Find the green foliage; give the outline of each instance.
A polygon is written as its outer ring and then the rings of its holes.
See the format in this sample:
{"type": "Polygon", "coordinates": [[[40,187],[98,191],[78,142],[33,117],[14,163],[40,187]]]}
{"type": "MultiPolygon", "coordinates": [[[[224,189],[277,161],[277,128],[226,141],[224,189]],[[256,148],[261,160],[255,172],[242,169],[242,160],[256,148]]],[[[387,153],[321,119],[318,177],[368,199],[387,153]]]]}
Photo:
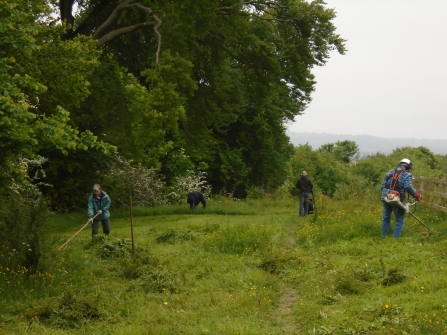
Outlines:
{"type": "Polygon", "coordinates": [[[42,27],[36,20],[44,12],[50,12],[45,2],[33,2],[32,11],[28,7],[27,2],[19,1],[11,4],[2,0],[1,7],[2,15],[5,19],[2,23],[1,28],[3,37],[0,42],[0,89],[3,93],[0,97],[0,149],[2,153],[0,160],[0,190],[13,181],[21,183],[27,178],[17,166],[17,162],[22,158],[32,158],[38,151],[49,147],[53,147],[66,154],[70,150],[85,150],[89,148],[99,149],[105,152],[112,152],[115,148],[100,141],[89,131],[80,132],[75,128],[69,125],[69,113],[59,106],[53,106],[53,110],[43,111],[38,108],[38,97],[48,89],[35,78],[29,75],[27,70],[32,68],[33,64],[26,64],[25,60],[33,61],[31,56],[38,48],[37,35],[42,31],[42,27]]]}
{"type": "Polygon", "coordinates": [[[336,190],[334,193],[333,198],[339,200],[349,200],[362,199],[366,200],[373,201],[377,200],[380,194],[380,188],[376,187],[367,179],[362,176],[354,175],[350,175],[348,179],[344,182],[340,183],[336,185],[336,190]]]}
{"type": "MultiPolygon", "coordinates": [[[[352,172],[356,175],[360,176],[375,185],[380,184],[384,178],[384,174],[388,171],[387,168],[390,164],[390,158],[386,155],[378,153],[377,154],[364,158],[356,162],[352,167],[352,172]]],[[[397,165],[394,161],[390,166],[397,165]]]]}
{"type": "Polygon", "coordinates": [[[259,187],[257,187],[251,186],[247,191],[247,199],[259,199],[263,198],[266,194],[263,188],[259,187]]]}
{"type": "Polygon", "coordinates": [[[91,94],[91,84],[89,80],[100,64],[99,60],[100,52],[96,47],[94,42],[89,37],[79,36],[71,40],[60,40],[61,26],[43,28],[36,41],[39,47],[36,51],[20,60],[18,64],[23,72],[28,74],[48,89],[45,92],[39,95],[39,100],[36,106],[40,111],[45,111],[47,115],[51,114],[58,106],[64,106],[67,110],[73,111],[80,106],[83,101],[91,94]]]}
{"type": "Polygon", "coordinates": [[[77,2],[78,13],[72,13],[74,1],[52,1],[34,0],[30,2],[19,0],[11,4],[2,1],[2,22],[0,30],[5,36],[0,43],[0,89],[5,93],[0,100],[0,149],[3,154],[0,160],[0,184],[5,185],[14,180],[24,182],[26,178],[19,166],[20,158],[32,158],[37,153],[49,159],[45,167],[48,171],[46,182],[55,188],[42,188],[53,200],[53,208],[60,210],[79,206],[86,187],[93,181],[101,182],[109,160],[104,156],[117,148],[122,156],[146,167],[159,169],[169,185],[190,170],[205,171],[214,190],[234,193],[236,197],[244,197],[248,188],[259,187],[270,193],[285,184],[289,167],[286,162],[293,152],[283,126],[304,110],[315,84],[311,69],[327,62],[331,49],[344,54],[344,41],[335,32],[333,10],[327,9],[322,1],[307,2],[299,0],[268,3],[260,1],[255,6],[233,2],[223,5],[218,1],[188,1],[183,4],[156,1],[143,11],[149,3],[137,1],[116,12],[119,1],[104,2],[93,0],[77,2]],[[95,34],[113,12],[121,16],[101,33],[95,34]],[[97,48],[97,39],[109,33],[121,37],[108,39],[107,47],[97,48]],[[162,25],[157,31],[152,23],[141,29],[139,23],[160,18],[162,25]],[[54,25],[55,10],[65,23],[54,25]],[[120,35],[126,28],[131,28],[128,33],[120,35]],[[78,199],[70,200],[69,195],[78,199]]]}
{"type": "Polygon", "coordinates": [[[412,173],[415,177],[431,177],[436,178],[445,176],[445,172],[442,168],[440,162],[440,158],[435,155],[428,149],[424,147],[406,147],[402,148],[396,148],[390,156],[390,158],[394,158],[396,166],[402,158],[409,158],[413,162],[413,166],[412,173]]]}
{"type": "Polygon", "coordinates": [[[330,143],[322,145],[319,150],[325,152],[329,152],[334,154],[337,159],[344,163],[348,164],[354,161],[358,160],[360,151],[358,145],[353,141],[346,140],[342,141],[338,141],[334,144],[335,143],[330,143]]]}
{"type": "MultiPolygon", "coordinates": [[[[333,152],[322,150],[312,150],[312,147],[306,144],[295,148],[294,156],[291,161],[291,165],[292,169],[291,173],[290,184],[294,186],[300,175],[303,170],[307,172],[314,185],[314,187],[321,190],[325,194],[331,196],[336,192],[337,184],[346,182],[349,168],[344,163],[337,159],[333,152]]],[[[295,187],[291,192],[297,192],[295,187]]]]}
{"type": "Polygon", "coordinates": [[[48,209],[48,203],[42,196],[35,187],[31,186],[20,187],[16,185],[13,189],[3,195],[3,200],[0,204],[0,233],[2,237],[2,241],[0,247],[0,265],[4,268],[8,268],[13,271],[26,273],[28,275],[33,275],[42,269],[41,261],[50,247],[46,243],[48,236],[48,227],[47,223],[50,213],[48,209]]]}
{"type": "MultiPolygon", "coordinates": [[[[149,166],[161,168],[169,184],[178,174],[168,169],[172,166],[170,157],[176,157],[179,149],[184,148],[194,168],[207,167],[211,184],[216,192],[224,189],[229,192],[237,187],[238,196],[243,195],[249,186],[261,187],[269,192],[282,185],[287,178],[287,165],[282,163],[293,153],[283,125],[303,112],[315,84],[311,69],[326,62],[332,49],[344,54],[344,40],[337,35],[332,21],[335,16],[334,10],[326,9],[322,1],[307,2],[299,0],[270,3],[259,1],[256,6],[232,2],[224,5],[214,1],[187,1],[181,5],[169,2],[154,2],[150,7],[163,23],[157,32],[152,24],[143,29],[134,29],[118,38],[109,40],[101,58],[101,63],[89,79],[91,94],[76,113],[75,124],[84,120],[85,129],[101,134],[99,138],[118,146],[120,154],[149,166]],[[123,90],[123,76],[117,74],[127,72],[145,83],[147,91],[135,84],[131,93],[123,90]]],[[[74,24],[63,37],[70,39],[78,34],[89,35],[97,30],[118,5],[118,1],[107,2],[85,1],[79,4],[79,15],[74,17],[74,24]]],[[[153,17],[142,11],[145,2],[137,2],[132,6],[126,7],[104,34],[126,27],[138,28],[140,23],[153,17]]],[[[71,16],[62,11],[61,16],[71,21],[71,16]]],[[[58,2],[65,9],[67,2],[58,2]]]]}
{"type": "MultiPolygon", "coordinates": [[[[261,1],[254,6],[234,2],[223,5],[217,1],[188,1],[180,6],[176,3],[154,1],[144,13],[145,2],[135,2],[125,8],[118,19],[99,36],[131,26],[131,32],[111,40],[100,50],[91,37],[119,5],[119,1],[99,2],[95,0],[77,2],[78,13],[71,13],[74,1],[53,1],[51,6],[44,0],[18,1],[11,4],[2,1],[2,22],[0,29],[4,37],[0,43],[0,89],[5,93],[0,100],[0,151],[0,185],[8,185],[12,180],[26,182],[26,175],[20,167],[20,159],[39,154],[49,159],[45,167],[48,171],[46,183],[55,187],[41,189],[53,199],[53,208],[61,209],[79,207],[87,185],[101,181],[109,160],[104,156],[117,148],[121,155],[145,166],[160,169],[169,185],[188,170],[207,171],[209,180],[216,192],[223,190],[244,198],[249,187],[259,187],[270,193],[285,183],[289,166],[285,163],[293,152],[283,125],[304,111],[315,83],[310,69],[326,62],[332,49],[344,54],[344,41],[335,32],[333,10],[327,9],[322,1],[307,2],[299,0],[268,3],[261,1]],[[141,30],[137,24],[156,17],[146,14],[153,10],[164,25],[157,31],[152,24],[141,30]],[[64,24],[55,25],[53,12],[57,9],[64,24]]],[[[333,193],[333,188],[326,180],[324,188],[333,193]]]]}
{"type": "Polygon", "coordinates": [[[60,152],[56,152],[51,149],[41,151],[40,154],[46,157],[50,157],[51,161],[44,164],[43,168],[46,174],[44,179],[45,185],[38,186],[47,197],[51,199],[51,208],[57,212],[65,212],[68,210],[76,210],[80,208],[86,208],[88,197],[94,184],[99,183],[108,193],[113,185],[105,177],[105,172],[108,170],[111,163],[111,156],[95,150],[77,151],[70,151],[67,156],[60,152]]]}
{"type": "Polygon", "coordinates": [[[435,155],[426,148],[422,147],[415,148],[409,147],[395,149],[391,154],[387,155],[379,153],[358,159],[358,147],[353,141],[339,141],[322,145],[318,150],[314,150],[308,144],[295,147],[293,156],[290,161],[289,182],[291,195],[297,195],[298,191],[294,186],[302,171],[307,171],[316,189],[338,200],[359,199],[374,201],[379,198],[381,182],[386,172],[396,167],[403,158],[409,158],[413,163],[412,176],[417,177],[427,177],[440,178],[444,176],[446,172],[443,168],[443,156],[435,155]],[[343,151],[337,151],[337,148],[343,148],[343,151]]]}

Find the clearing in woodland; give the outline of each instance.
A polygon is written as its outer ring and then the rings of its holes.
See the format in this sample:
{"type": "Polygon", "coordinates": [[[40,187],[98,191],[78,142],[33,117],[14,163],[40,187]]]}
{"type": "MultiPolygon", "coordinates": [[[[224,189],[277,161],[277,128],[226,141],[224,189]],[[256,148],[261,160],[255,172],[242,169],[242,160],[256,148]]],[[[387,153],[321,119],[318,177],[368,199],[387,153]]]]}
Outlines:
{"type": "MultiPolygon", "coordinates": [[[[318,214],[299,218],[297,200],[278,200],[268,197],[257,200],[233,201],[223,198],[210,199],[206,209],[191,211],[185,206],[170,206],[151,208],[135,208],[134,215],[135,255],[132,250],[128,212],[124,209],[112,211],[112,229],[110,237],[91,239],[90,226],[73,239],[64,251],[57,249],[85,223],[85,212],[54,216],[46,243],[52,247],[41,259],[39,271],[31,275],[22,267],[0,268],[0,334],[257,334],[447,334],[447,249],[445,217],[420,205],[416,215],[434,229],[434,235],[424,236],[419,233],[426,229],[409,216],[400,239],[380,238],[381,202],[336,201],[320,196],[318,200],[318,214]]],[[[3,250],[2,257],[14,257],[13,251],[3,250]]]]}

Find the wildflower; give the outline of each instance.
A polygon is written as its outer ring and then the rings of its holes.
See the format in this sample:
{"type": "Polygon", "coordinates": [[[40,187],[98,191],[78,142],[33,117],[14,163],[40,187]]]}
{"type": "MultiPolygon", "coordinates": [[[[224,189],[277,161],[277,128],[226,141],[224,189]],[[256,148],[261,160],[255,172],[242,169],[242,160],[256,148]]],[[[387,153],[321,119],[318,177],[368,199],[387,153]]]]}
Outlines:
{"type": "Polygon", "coordinates": [[[165,300],[164,305],[168,305],[168,301],[167,303],[165,300]]]}
{"type": "Polygon", "coordinates": [[[385,308],[388,309],[389,307],[388,303],[387,305],[386,303],[385,308]]]}

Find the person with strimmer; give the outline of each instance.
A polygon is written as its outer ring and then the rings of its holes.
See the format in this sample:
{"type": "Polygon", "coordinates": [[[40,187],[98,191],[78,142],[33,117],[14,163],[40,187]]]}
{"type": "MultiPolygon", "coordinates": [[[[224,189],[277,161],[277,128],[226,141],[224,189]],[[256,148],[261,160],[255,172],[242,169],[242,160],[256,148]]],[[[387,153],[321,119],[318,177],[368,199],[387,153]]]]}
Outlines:
{"type": "Polygon", "coordinates": [[[400,238],[405,222],[405,210],[396,204],[390,203],[386,200],[391,196],[395,196],[399,197],[401,202],[404,202],[405,195],[408,193],[412,195],[418,201],[422,199],[422,195],[416,191],[412,184],[412,174],[411,176],[412,163],[408,158],[404,158],[399,163],[398,167],[387,172],[381,185],[381,197],[383,209],[382,216],[382,236],[383,238],[387,237],[390,229],[392,212],[395,215],[396,221],[393,234],[394,238],[400,238]]]}

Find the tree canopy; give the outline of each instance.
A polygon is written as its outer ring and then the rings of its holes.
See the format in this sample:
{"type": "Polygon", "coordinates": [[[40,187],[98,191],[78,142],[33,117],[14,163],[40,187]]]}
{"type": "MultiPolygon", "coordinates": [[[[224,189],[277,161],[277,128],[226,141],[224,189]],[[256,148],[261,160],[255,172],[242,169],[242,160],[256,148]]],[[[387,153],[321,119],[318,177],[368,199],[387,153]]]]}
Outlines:
{"type": "Polygon", "coordinates": [[[0,26],[1,37],[0,42],[0,149],[2,153],[0,159],[0,186],[8,185],[13,181],[24,182],[26,177],[26,169],[21,162],[20,158],[32,158],[42,149],[50,147],[67,154],[69,150],[85,150],[89,148],[101,149],[105,152],[112,152],[115,148],[98,140],[90,131],[80,132],[69,124],[69,113],[60,105],[53,105],[51,109],[39,109],[39,97],[48,91],[48,87],[44,85],[35,77],[30,75],[25,60],[30,58],[35,51],[40,47],[38,43],[39,36],[45,29],[42,25],[43,21],[38,22],[44,15],[49,13],[49,9],[44,1],[16,1],[12,3],[8,1],[0,1],[0,15],[2,19],[0,26]]]}
{"type": "Polygon", "coordinates": [[[49,158],[48,164],[50,183],[63,179],[66,184],[60,188],[79,188],[82,181],[72,180],[86,174],[93,178],[101,178],[85,166],[93,164],[106,168],[108,159],[102,155],[116,147],[122,156],[160,170],[168,181],[192,167],[206,171],[215,192],[239,189],[242,193],[249,186],[260,186],[267,190],[277,187],[286,180],[288,171],[285,162],[292,154],[292,147],[285,132],[285,126],[303,112],[310,100],[315,83],[312,68],[326,64],[332,50],[344,54],[344,40],[337,34],[333,21],[336,13],[322,1],[284,0],[267,1],[213,0],[155,1],[145,0],[106,1],[100,0],[14,0],[13,4],[2,0],[2,15],[9,18],[0,28],[8,36],[1,41],[2,88],[15,106],[1,105],[2,121],[13,116],[19,121],[10,126],[2,148],[11,153],[2,163],[11,161],[14,147],[21,147],[14,157],[40,154],[49,158]],[[87,148],[88,152],[75,154],[74,150],[87,148]],[[61,151],[69,156],[60,156],[61,151]]]}

